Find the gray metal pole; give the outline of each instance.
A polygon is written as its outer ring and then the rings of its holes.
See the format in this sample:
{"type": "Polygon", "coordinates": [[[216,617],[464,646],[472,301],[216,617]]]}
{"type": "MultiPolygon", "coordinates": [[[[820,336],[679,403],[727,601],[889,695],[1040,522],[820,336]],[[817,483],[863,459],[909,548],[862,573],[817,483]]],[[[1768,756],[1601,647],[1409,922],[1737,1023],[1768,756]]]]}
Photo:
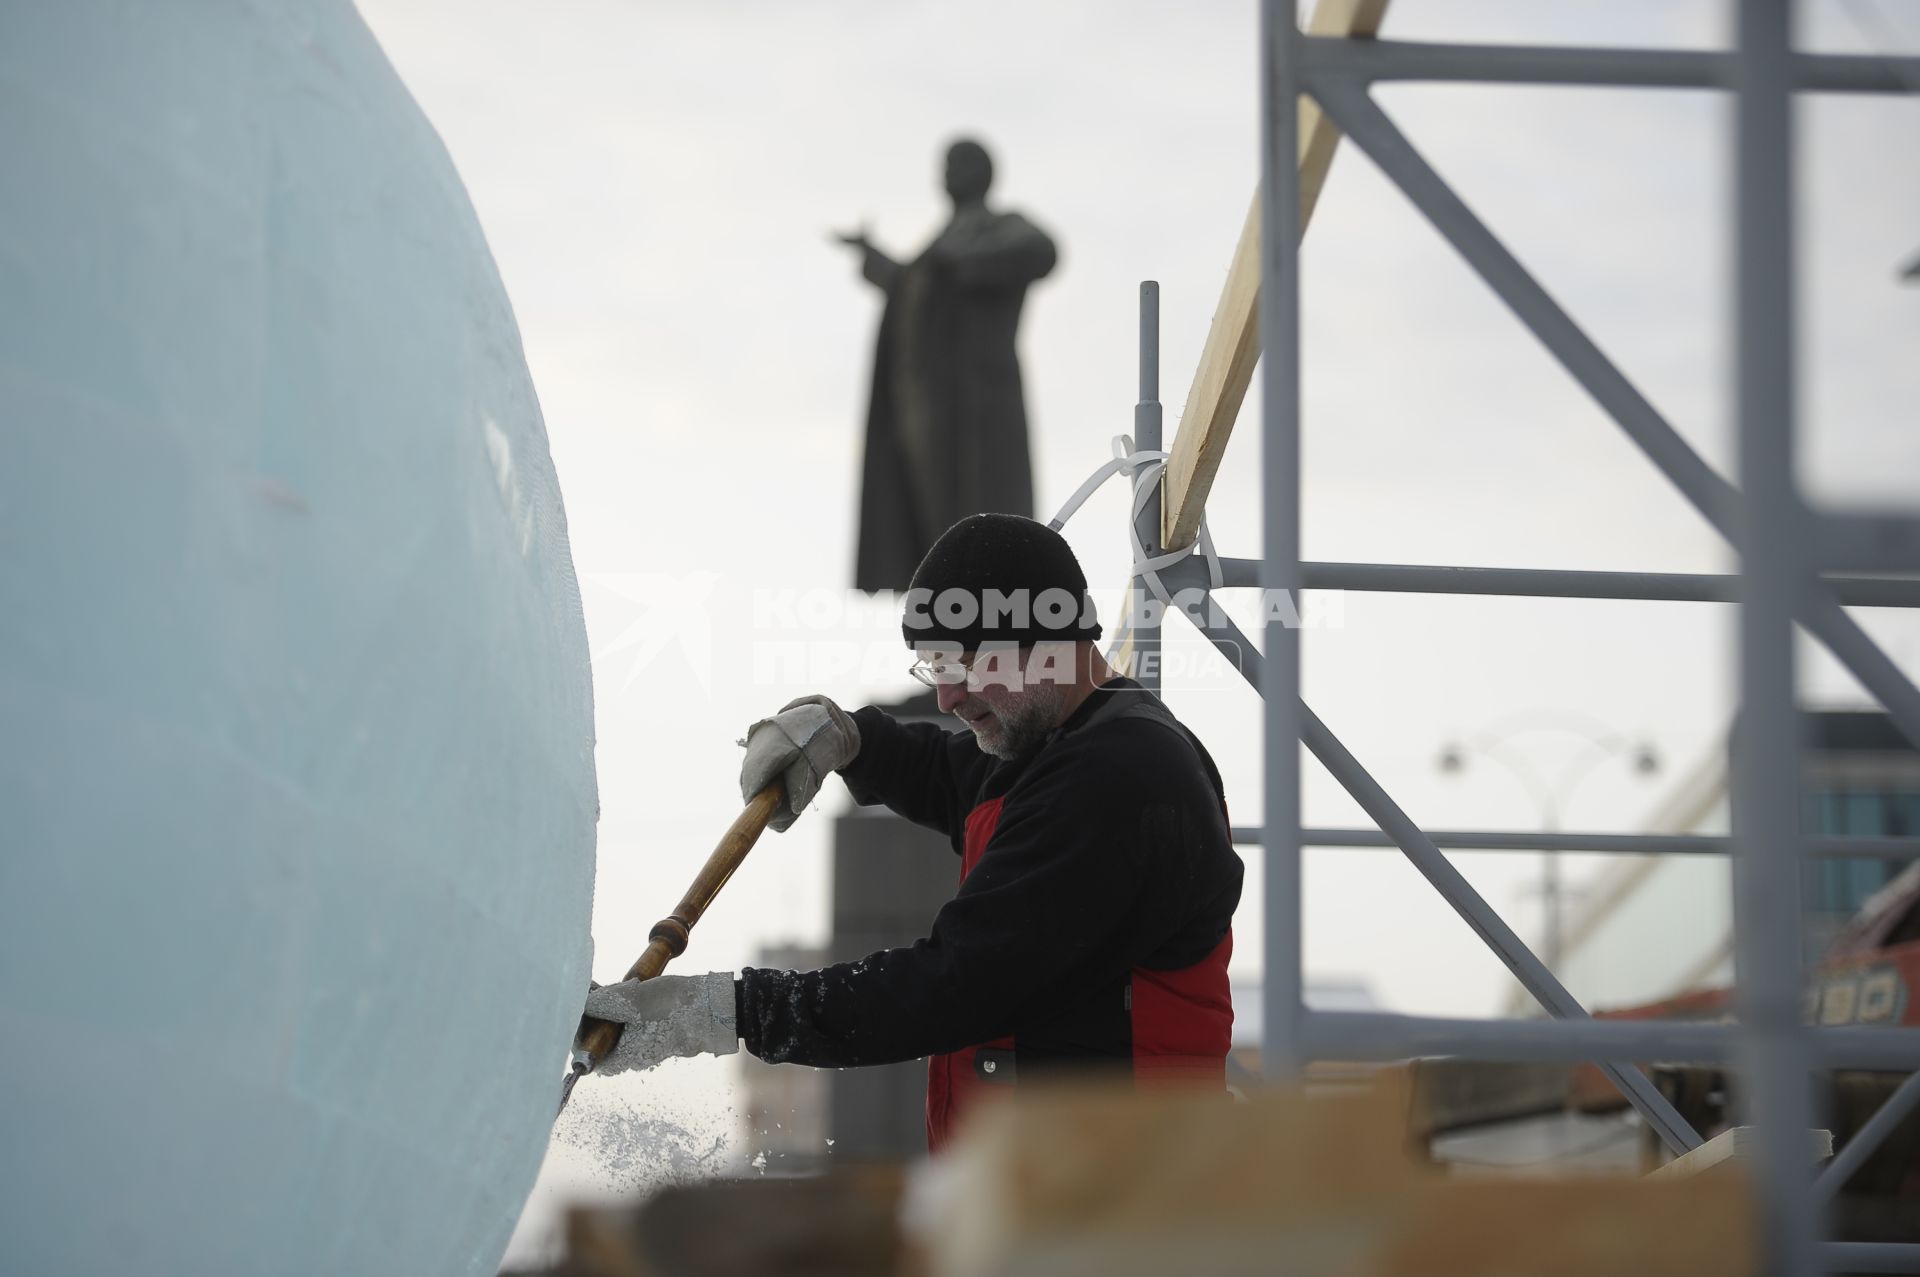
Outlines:
{"type": "MultiPolygon", "coordinates": [[[[1362,83],[1397,80],[1714,89],[1726,88],[1732,69],[1729,55],[1711,51],[1448,44],[1382,40],[1359,41],[1325,37],[1304,39],[1300,62],[1310,77],[1340,76],[1362,83]]],[[[1796,55],[1790,59],[1795,82],[1805,90],[1906,95],[1920,79],[1920,58],[1891,55],[1796,55]]]]}
{"type": "Polygon", "coordinates": [[[1739,495],[1730,483],[1707,465],[1417,151],[1406,136],[1368,95],[1351,86],[1341,85],[1321,89],[1321,104],[1350,140],[1364,149],[1597,403],[1608,412],[1678,490],[1725,535],[1732,526],[1739,495]]]}
{"type": "Polygon", "coordinates": [[[1802,1017],[1799,709],[1796,701],[1793,619],[1806,568],[1801,551],[1807,524],[1793,477],[1794,396],[1790,21],[1788,0],[1746,0],[1738,6],[1735,70],[1735,330],[1739,500],[1732,510],[1742,570],[1739,631],[1740,717],[1734,744],[1732,798],[1733,835],[1744,850],[1733,858],[1736,988],[1747,1116],[1755,1130],[1762,1253],[1768,1273],[1798,1276],[1821,1271],[1817,1210],[1807,1189],[1806,1138],[1814,1123],[1810,1067],[1802,1017]]]}
{"type": "Polygon", "coordinates": [[[1830,1269],[1848,1273],[1920,1273],[1920,1244],[1907,1243],[1829,1242],[1819,1248],[1830,1269]]]}
{"type": "MultiPolygon", "coordinates": [[[[1298,706],[1301,740],[1375,823],[1394,840],[1406,857],[1542,1005],[1557,1017],[1586,1020],[1586,1011],[1415,823],[1307,706],[1298,706]]],[[[1673,1152],[1684,1152],[1698,1146],[1702,1140],[1638,1067],[1608,1063],[1600,1066],[1673,1152]]],[[[1223,651],[1243,662],[1243,673],[1259,687],[1267,687],[1267,663],[1228,617],[1202,627],[1202,632],[1223,651]]],[[[1293,824],[1286,832],[1297,839],[1300,830],[1293,824]]]]}
{"type": "MultiPolygon", "coordinates": [[[[1302,561],[1302,584],[1307,589],[1529,597],[1728,603],[1736,601],[1739,578],[1733,574],[1694,574],[1302,561]]],[[[1824,576],[1822,581],[1840,604],[1896,608],[1920,607],[1920,578],[1824,576]]],[[[1258,584],[1258,560],[1224,556],[1219,559],[1224,587],[1249,587],[1258,584]]],[[[1203,586],[1206,582],[1205,566],[1189,560],[1162,574],[1171,586],[1203,586]]]]}
{"type": "Polygon", "coordinates": [[[1843,608],[1818,587],[1800,600],[1801,624],[1827,647],[1829,651],[1882,705],[1891,719],[1915,747],[1920,749],[1920,690],[1843,608]]]}
{"type": "MultiPolygon", "coordinates": [[[[1314,86],[1326,114],[1390,176],[1455,248],[1696,509],[1737,547],[1743,518],[1741,493],[1705,463],[1472,212],[1369,97],[1350,84],[1339,82],[1314,86]]],[[[1882,704],[1904,735],[1920,748],[1920,690],[1879,650],[1823,586],[1815,585],[1798,599],[1801,621],[1882,704]]]]}
{"type": "MultiPolygon", "coordinates": [[[[1489,852],[1568,852],[1643,855],[1724,855],[1737,850],[1732,840],[1724,835],[1678,834],[1636,834],[1428,829],[1424,831],[1437,848],[1489,852]]],[[[1829,858],[1920,859],[1920,836],[1818,836],[1803,840],[1803,855],[1829,858]]],[[[1362,849],[1395,849],[1398,845],[1378,829],[1309,827],[1302,830],[1302,847],[1362,849]]],[[[1258,827],[1234,825],[1231,832],[1236,844],[1258,845],[1262,832],[1258,827]]]]}
{"type": "Polygon", "coordinates": [[[1292,59],[1299,36],[1294,0],[1264,0],[1261,9],[1261,283],[1259,317],[1262,351],[1263,427],[1261,437],[1263,560],[1260,582],[1266,602],[1261,690],[1264,702],[1263,781],[1264,839],[1263,1068],[1270,1079],[1298,1078],[1306,1062],[1301,1022],[1304,1014],[1300,826],[1300,726],[1299,633],[1271,604],[1299,597],[1300,493],[1299,275],[1300,197],[1298,174],[1299,90],[1292,59]]]}
{"type": "MultiPolygon", "coordinates": [[[[1446,1055],[1488,1060],[1627,1060],[1699,1063],[1735,1061],[1742,1049],[1740,1026],[1720,1022],[1583,1018],[1479,1020],[1402,1015],[1390,1013],[1310,1011],[1306,1022],[1315,1057],[1355,1062],[1446,1055]]],[[[1845,1026],[1808,1030],[1814,1058],[1829,1067],[1886,1070],[1909,1069],[1920,1050],[1920,1029],[1845,1026]]],[[[1804,1143],[1796,1148],[1799,1192],[1806,1196],[1809,1170],[1804,1143]]]]}
{"type": "Polygon", "coordinates": [[[1823,1204],[1832,1199],[1894,1128],[1920,1103],[1920,1072],[1914,1072],[1883,1102],[1866,1124],[1843,1146],[1815,1183],[1815,1199],[1823,1204]]]}
{"type": "MultiPolygon", "coordinates": [[[[1137,451],[1159,451],[1163,446],[1163,410],[1159,398],[1159,284],[1154,281],[1143,281],[1139,287],[1139,390],[1134,415],[1134,446],[1137,451]]],[[[1136,577],[1127,584],[1132,603],[1133,677],[1154,693],[1161,692],[1161,627],[1159,617],[1149,611],[1150,596],[1136,577]]],[[[1149,557],[1160,550],[1161,505],[1165,490],[1164,477],[1156,476],[1151,482],[1163,494],[1160,499],[1150,500],[1134,521],[1135,534],[1149,557]]],[[[1132,478],[1136,496],[1146,480],[1138,469],[1132,478]]]]}

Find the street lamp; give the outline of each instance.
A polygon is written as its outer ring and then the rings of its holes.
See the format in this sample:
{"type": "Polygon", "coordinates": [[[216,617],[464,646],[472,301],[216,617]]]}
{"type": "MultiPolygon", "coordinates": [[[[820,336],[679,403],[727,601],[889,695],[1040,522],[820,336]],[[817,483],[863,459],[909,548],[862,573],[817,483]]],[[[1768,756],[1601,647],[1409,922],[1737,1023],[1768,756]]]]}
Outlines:
{"type": "MultiPolygon", "coordinates": [[[[1452,776],[1465,773],[1473,756],[1490,760],[1513,774],[1536,803],[1543,832],[1560,833],[1562,815],[1575,790],[1605,762],[1624,757],[1634,775],[1650,778],[1661,770],[1661,759],[1652,742],[1605,730],[1577,715],[1540,711],[1492,730],[1473,733],[1443,743],[1435,763],[1441,772],[1452,776]],[[1531,756],[1511,744],[1519,737],[1551,731],[1575,737],[1585,745],[1557,769],[1549,771],[1537,765],[1531,756]]],[[[1540,959],[1552,970],[1564,955],[1563,894],[1560,852],[1543,852],[1540,892],[1545,914],[1540,959]]]]}

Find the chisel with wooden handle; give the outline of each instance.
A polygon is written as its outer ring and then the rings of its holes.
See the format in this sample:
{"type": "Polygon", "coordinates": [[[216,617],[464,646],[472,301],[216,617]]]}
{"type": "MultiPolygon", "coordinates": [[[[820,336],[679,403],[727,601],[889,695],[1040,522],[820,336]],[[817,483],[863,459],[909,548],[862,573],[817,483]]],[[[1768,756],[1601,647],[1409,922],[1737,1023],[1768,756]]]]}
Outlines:
{"type": "MultiPolygon", "coordinates": [[[[786,797],[784,783],[778,777],[753,797],[732,823],[674,911],[653,926],[646,950],[624,975],[625,980],[648,980],[662,973],[670,960],[685,952],[691,930],[744,859],[786,797]]],[[[578,1079],[590,1072],[615,1049],[624,1025],[583,1015],[558,1108],[563,1112],[578,1079]]]]}

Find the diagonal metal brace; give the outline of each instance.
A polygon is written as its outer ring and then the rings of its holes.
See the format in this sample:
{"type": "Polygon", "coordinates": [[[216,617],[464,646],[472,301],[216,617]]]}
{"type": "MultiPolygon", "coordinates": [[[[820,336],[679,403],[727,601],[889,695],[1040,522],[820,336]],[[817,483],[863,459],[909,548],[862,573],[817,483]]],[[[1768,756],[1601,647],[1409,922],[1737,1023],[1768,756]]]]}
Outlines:
{"type": "MultiPolygon", "coordinates": [[[[1542,1005],[1556,1017],[1586,1020],[1588,1012],[1440,851],[1430,839],[1303,701],[1300,706],[1301,740],[1411,862],[1542,1005]]],[[[1595,1062],[1676,1155],[1700,1146],[1701,1138],[1638,1067],[1629,1063],[1595,1062]]],[[[1210,609],[1206,617],[1195,620],[1204,635],[1239,661],[1243,676],[1258,689],[1264,660],[1251,641],[1220,609],[1210,609]]]]}
{"type": "MultiPolygon", "coordinates": [[[[1331,120],[1387,174],[1517,316],[1693,506],[1730,544],[1735,541],[1744,497],[1704,461],[1447,184],[1364,89],[1347,77],[1309,71],[1309,87],[1331,120]]],[[[1920,749],[1920,692],[1840,605],[1829,587],[1811,575],[1811,563],[1796,611],[1799,620],[1881,703],[1903,734],[1920,749]]]]}

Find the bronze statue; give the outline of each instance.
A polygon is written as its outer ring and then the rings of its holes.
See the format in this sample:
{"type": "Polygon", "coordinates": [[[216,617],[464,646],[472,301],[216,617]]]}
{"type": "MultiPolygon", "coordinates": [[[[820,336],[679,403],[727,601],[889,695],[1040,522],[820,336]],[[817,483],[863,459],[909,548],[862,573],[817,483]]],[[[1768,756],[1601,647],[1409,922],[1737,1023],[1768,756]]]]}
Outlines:
{"type": "Polygon", "coordinates": [[[1018,213],[990,210],[985,200],[993,175],[991,158],[978,142],[963,139],[952,144],[946,155],[945,184],[955,209],[948,224],[916,259],[902,265],[872,245],[864,230],[836,237],[863,252],[862,274],[887,296],[876,346],[866,440],[855,585],[864,591],[904,590],[922,556],[942,532],[966,515],[987,512],[1033,515],[1033,496],[1026,419],[1015,341],[1026,288],[1053,269],[1058,256],[1052,239],[1018,213]]]}

